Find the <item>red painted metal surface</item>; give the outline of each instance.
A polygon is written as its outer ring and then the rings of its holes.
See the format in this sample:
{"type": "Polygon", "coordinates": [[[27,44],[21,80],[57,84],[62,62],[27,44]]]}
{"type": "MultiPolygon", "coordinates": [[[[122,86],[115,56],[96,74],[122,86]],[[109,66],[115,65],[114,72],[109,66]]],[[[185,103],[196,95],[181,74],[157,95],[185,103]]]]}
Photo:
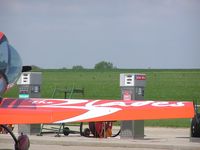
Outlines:
{"type": "Polygon", "coordinates": [[[194,115],[194,108],[192,102],[168,101],[138,101],[108,100],[85,100],[63,99],[15,99],[5,98],[1,101],[0,108],[0,124],[6,124],[43,123],[50,123],[73,122],[79,122],[102,121],[129,120],[140,120],[163,119],[188,118],[192,118],[194,115]]]}

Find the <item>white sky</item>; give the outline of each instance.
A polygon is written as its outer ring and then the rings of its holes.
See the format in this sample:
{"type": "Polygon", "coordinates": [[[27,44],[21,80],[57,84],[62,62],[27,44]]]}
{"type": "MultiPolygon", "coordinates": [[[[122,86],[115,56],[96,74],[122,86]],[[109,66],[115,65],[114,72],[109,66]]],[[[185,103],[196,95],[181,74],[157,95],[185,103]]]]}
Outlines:
{"type": "Polygon", "coordinates": [[[22,57],[24,65],[36,65],[43,68],[61,68],[63,67],[70,68],[75,65],[81,65],[86,68],[93,68],[95,64],[103,60],[111,62],[119,68],[200,68],[200,0],[47,0],[0,0],[0,31],[4,32],[12,45],[18,50],[22,57]]]}

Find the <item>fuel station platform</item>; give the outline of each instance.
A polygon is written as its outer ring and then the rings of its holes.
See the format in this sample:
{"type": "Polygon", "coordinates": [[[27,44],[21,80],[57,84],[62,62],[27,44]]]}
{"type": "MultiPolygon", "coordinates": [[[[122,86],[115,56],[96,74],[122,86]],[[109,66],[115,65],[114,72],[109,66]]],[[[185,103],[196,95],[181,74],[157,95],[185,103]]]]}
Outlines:
{"type": "MultiPolygon", "coordinates": [[[[105,138],[93,138],[83,137],[78,134],[69,134],[69,136],[65,136],[61,133],[61,137],[55,137],[55,134],[45,134],[42,136],[31,135],[29,136],[31,143],[30,150],[56,150],[54,149],[64,150],[68,149],[73,150],[98,150],[102,149],[106,150],[110,150],[114,148],[117,150],[128,149],[135,150],[133,149],[144,150],[154,150],[152,149],[161,150],[200,150],[200,142],[190,142],[190,128],[171,128],[149,127],[145,127],[145,135],[144,139],[140,140],[132,139],[120,139],[120,136],[109,138],[103,139],[105,138]]],[[[0,150],[13,150],[13,141],[10,135],[6,134],[0,134],[0,150]]],[[[17,133],[14,129],[14,133],[17,135],[18,131],[17,133]]],[[[113,128],[117,130],[118,126],[113,128]]]]}

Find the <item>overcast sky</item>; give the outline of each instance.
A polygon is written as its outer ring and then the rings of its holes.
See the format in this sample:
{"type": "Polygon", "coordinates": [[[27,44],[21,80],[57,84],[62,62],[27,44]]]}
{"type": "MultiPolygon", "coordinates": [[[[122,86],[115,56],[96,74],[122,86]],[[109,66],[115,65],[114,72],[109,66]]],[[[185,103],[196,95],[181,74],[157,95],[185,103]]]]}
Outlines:
{"type": "Polygon", "coordinates": [[[4,32],[12,45],[16,48],[23,58],[23,63],[27,65],[36,65],[45,68],[70,68],[75,65],[81,65],[86,68],[93,68],[95,64],[103,60],[111,62],[119,68],[200,68],[200,0],[0,0],[0,31],[4,32]]]}

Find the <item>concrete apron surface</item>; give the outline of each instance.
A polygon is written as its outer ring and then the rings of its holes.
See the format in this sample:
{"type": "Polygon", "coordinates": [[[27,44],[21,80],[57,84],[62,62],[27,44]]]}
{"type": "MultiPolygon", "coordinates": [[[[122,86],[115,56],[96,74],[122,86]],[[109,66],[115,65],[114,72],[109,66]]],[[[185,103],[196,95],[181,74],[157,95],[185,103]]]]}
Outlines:
{"type": "MultiPolygon", "coordinates": [[[[145,127],[145,135],[144,139],[140,140],[136,139],[120,139],[120,136],[109,138],[103,139],[105,138],[92,138],[82,137],[78,134],[69,134],[69,136],[64,136],[62,133],[60,137],[55,137],[56,134],[44,134],[43,136],[31,135],[29,137],[31,142],[31,146],[30,150],[41,149],[45,149],[41,147],[43,146],[47,149],[54,148],[61,146],[66,148],[66,147],[74,149],[79,149],[81,150],[86,149],[90,149],[91,147],[95,147],[95,149],[102,149],[106,150],[114,148],[119,149],[130,148],[135,149],[152,150],[150,149],[165,150],[200,150],[200,146],[199,139],[196,139],[191,142],[190,137],[190,132],[189,128],[171,128],[145,127]]],[[[13,143],[12,137],[7,134],[0,134],[0,150],[8,150],[6,146],[8,145],[8,148],[13,147],[13,143]]],[[[113,130],[119,130],[116,126],[113,130]]],[[[14,130],[15,135],[19,134],[14,130]]]]}

